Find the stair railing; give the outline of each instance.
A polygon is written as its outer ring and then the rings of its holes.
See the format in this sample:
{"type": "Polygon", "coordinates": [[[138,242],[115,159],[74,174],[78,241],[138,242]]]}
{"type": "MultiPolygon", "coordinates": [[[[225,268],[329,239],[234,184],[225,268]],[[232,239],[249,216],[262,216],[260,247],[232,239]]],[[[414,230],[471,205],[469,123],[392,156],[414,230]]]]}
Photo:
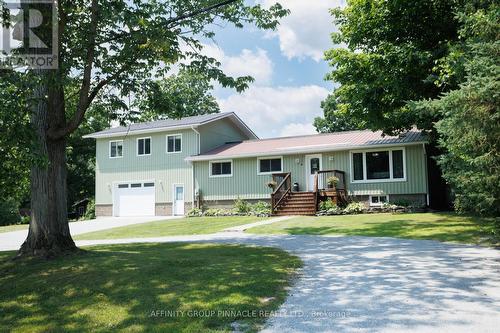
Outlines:
{"type": "MultiPolygon", "coordinates": [[[[276,174],[279,178],[283,177],[281,181],[271,195],[271,213],[274,214],[279,206],[282,202],[291,192],[292,185],[291,182],[291,173],[285,173],[281,174],[276,174]]],[[[274,177],[276,175],[273,175],[273,179],[274,177]]]]}

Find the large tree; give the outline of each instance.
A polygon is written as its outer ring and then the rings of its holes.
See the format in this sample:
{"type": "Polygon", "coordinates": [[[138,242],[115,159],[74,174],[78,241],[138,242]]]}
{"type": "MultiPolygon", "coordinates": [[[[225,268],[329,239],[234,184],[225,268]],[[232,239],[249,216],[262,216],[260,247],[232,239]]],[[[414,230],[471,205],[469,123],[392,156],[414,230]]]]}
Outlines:
{"type": "MultiPolygon", "coordinates": [[[[246,88],[251,78],[230,78],[223,73],[217,60],[202,54],[201,38],[214,38],[214,33],[210,28],[216,23],[227,22],[239,27],[246,23],[254,23],[258,28],[272,29],[277,26],[279,18],[288,13],[278,4],[264,10],[260,5],[249,6],[242,0],[185,0],[145,1],[62,0],[52,2],[58,9],[59,68],[52,70],[39,70],[26,73],[32,84],[30,120],[36,143],[33,155],[39,156],[42,162],[33,164],[31,171],[31,220],[28,236],[18,255],[53,256],[75,251],[76,247],[70,235],[67,218],[66,150],[68,137],[82,124],[90,107],[95,103],[107,105],[118,104],[127,96],[137,95],[144,82],[154,77],[164,77],[173,65],[183,59],[189,59],[188,63],[180,66],[210,77],[225,87],[231,87],[240,91],[246,88]]],[[[40,34],[50,34],[49,27],[44,25],[40,34]]]]}
{"type": "Polygon", "coordinates": [[[471,12],[466,11],[458,15],[463,27],[460,30],[461,42],[453,46],[453,51],[447,59],[442,62],[449,71],[455,73],[457,79],[462,82],[459,87],[435,99],[412,103],[409,108],[418,113],[427,114],[440,118],[436,124],[436,128],[443,153],[438,159],[444,178],[451,184],[455,194],[455,209],[461,212],[471,212],[482,215],[500,216],[500,13],[500,5],[494,4],[488,8],[471,12]]]}
{"type": "Polygon", "coordinates": [[[436,119],[428,114],[417,114],[408,108],[407,102],[424,98],[435,98],[442,92],[455,87],[457,83],[449,78],[444,82],[440,82],[439,60],[448,55],[450,44],[457,40],[459,23],[455,15],[458,8],[463,6],[466,0],[395,0],[391,1],[377,0],[350,0],[346,7],[333,9],[332,14],[340,31],[332,34],[333,42],[339,46],[325,52],[326,59],[334,69],[325,77],[339,85],[323,104],[325,118],[316,119],[316,126],[319,131],[330,131],[360,128],[380,129],[387,133],[396,133],[416,125],[423,129],[430,129],[436,119]]]}

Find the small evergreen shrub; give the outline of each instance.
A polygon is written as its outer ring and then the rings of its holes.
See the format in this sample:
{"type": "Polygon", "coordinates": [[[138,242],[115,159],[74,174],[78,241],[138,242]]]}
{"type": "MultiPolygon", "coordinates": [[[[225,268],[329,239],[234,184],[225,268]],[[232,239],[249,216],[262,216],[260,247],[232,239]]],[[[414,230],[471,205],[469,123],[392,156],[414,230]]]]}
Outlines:
{"type": "Polygon", "coordinates": [[[82,218],[84,220],[89,220],[94,219],[96,218],[95,211],[95,199],[93,198],[88,202],[85,213],[82,218]]]}

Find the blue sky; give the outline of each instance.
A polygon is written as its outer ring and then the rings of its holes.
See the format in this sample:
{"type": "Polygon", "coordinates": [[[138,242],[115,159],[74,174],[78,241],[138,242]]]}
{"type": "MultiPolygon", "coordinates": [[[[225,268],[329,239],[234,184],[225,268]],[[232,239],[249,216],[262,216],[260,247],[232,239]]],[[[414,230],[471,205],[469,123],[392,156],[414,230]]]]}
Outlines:
{"type": "MultiPolygon", "coordinates": [[[[344,5],[344,0],[280,0],[281,5],[291,10],[291,14],[282,21],[276,32],[261,31],[253,27],[238,29],[228,25],[223,28],[217,28],[216,43],[206,41],[205,52],[221,61],[223,70],[228,74],[237,76],[250,75],[254,77],[255,81],[248,90],[240,94],[228,89],[216,88],[214,92],[223,112],[234,111],[262,138],[315,133],[312,122],[315,117],[323,114],[319,104],[333,89],[333,83],[324,81],[325,74],[330,70],[323,58],[324,51],[332,47],[330,35],[335,29],[328,9],[344,5]]],[[[276,0],[257,0],[265,6],[273,4],[276,0]]]]}

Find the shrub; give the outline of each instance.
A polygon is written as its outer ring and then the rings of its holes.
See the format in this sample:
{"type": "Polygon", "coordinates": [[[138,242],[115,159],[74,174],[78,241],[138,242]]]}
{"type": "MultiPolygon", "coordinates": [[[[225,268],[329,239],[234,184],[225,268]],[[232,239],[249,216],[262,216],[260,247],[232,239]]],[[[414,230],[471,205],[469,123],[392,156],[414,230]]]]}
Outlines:
{"type": "Polygon", "coordinates": [[[346,208],[344,208],[344,213],[347,214],[356,214],[363,213],[365,210],[365,205],[361,202],[352,202],[348,204],[346,208]]]}
{"type": "Polygon", "coordinates": [[[240,214],[248,214],[251,210],[252,207],[251,206],[248,202],[239,198],[235,200],[234,205],[234,209],[235,213],[240,214]]]}
{"type": "Polygon", "coordinates": [[[203,210],[199,208],[193,208],[187,212],[187,216],[190,217],[198,217],[203,216],[203,210]]]}
{"type": "Polygon", "coordinates": [[[95,211],[95,199],[93,198],[91,199],[90,199],[87,205],[85,213],[83,216],[83,220],[89,220],[94,219],[96,218],[95,211]]]}
{"type": "Polygon", "coordinates": [[[413,206],[413,204],[410,200],[404,199],[400,199],[393,202],[391,203],[397,206],[404,207],[408,207],[413,206]]]}
{"type": "Polygon", "coordinates": [[[269,216],[271,213],[271,206],[268,202],[260,201],[256,203],[252,205],[251,204],[250,214],[256,216],[269,216]]]}
{"type": "Polygon", "coordinates": [[[8,225],[19,224],[21,221],[21,217],[19,213],[19,210],[18,203],[11,199],[6,199],[5,201],[1,201],[0,204],[0,225],[4,226],[8,225]]]}
{"type": "Polygon", "coordinates": [[[327,211],[331,209],[336,209],[338,208],[336,204],[331,200],[327,199],[329,200],[327,200],[320,202],[319,206],[319,210],[322,211],[327,211]]]}

